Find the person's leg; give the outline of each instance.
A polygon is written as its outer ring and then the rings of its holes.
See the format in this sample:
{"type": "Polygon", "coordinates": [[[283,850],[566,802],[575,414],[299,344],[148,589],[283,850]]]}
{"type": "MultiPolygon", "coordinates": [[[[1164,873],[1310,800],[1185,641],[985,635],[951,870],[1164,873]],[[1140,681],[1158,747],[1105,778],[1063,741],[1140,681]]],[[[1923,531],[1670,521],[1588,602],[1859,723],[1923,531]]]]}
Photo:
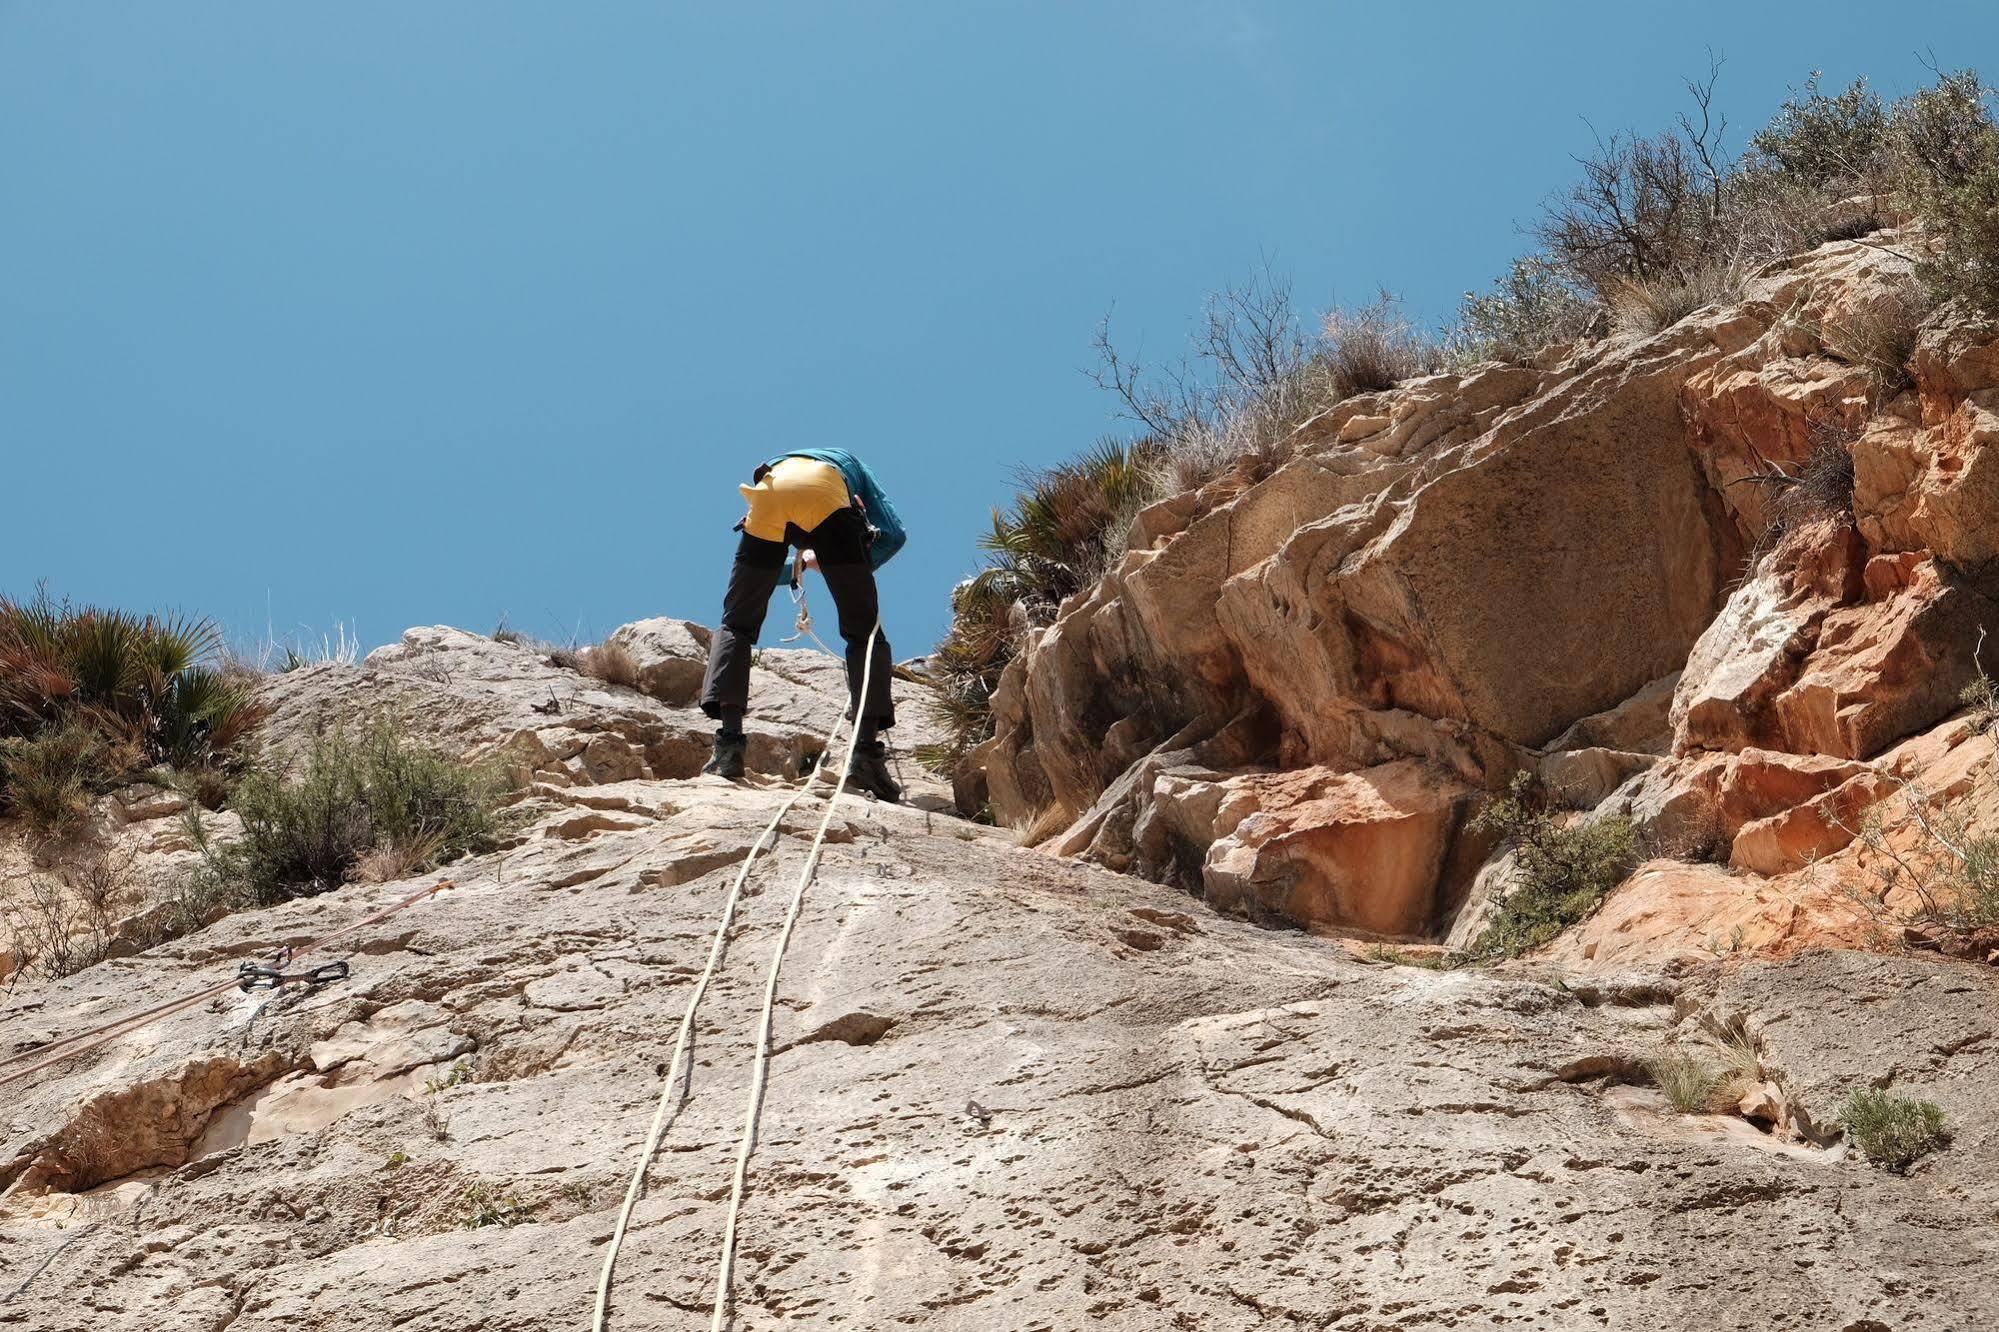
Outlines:
{"type": "Polygon", "coordinates": [[[745,744],[741,722],[747,707],[751,661],[771,595],[781,578],[786,546],[745,534],[741,539],[725,595],[721,621],[712,638],[700,704],[705,714],[721,722],[714,756],[706,770],[733,778],[742,775],[745,744]]]}
{"type": "Polygon", "coordinates": [[[893,725],[892,654],[886,636],[878,632],[879,601],[873,571],[867,559],[865,522],[851,510],[835,515],[812,534],[812,544],[837,612],[840,631],[845,642],[851,709],[857,731],[853,760],[847,772],[849,784],[887,801],[899,801],[901,790],[889,772],[879,732],[893,725]],[[867,680],[867,698],[860,697],[864,674],[867,680]]]}
{"type": "Polygon", "coordinates": [[[878,590],[867,556],[865,520],[849,509],[831,517],[811,534],[811,542],[836,609],[839,629],[845,643],[851,714],[857,709],[862,742],[874,739],[877,732],[894,726],[892,691],[892,652],[885,634],[876,633],[879,613],[878,590]],[[868,679],[868,697],[864,704],[859,698],[864,672],[868,679]],[[866,665],[870,635],[874,642],[871,667],[866,665]]]}

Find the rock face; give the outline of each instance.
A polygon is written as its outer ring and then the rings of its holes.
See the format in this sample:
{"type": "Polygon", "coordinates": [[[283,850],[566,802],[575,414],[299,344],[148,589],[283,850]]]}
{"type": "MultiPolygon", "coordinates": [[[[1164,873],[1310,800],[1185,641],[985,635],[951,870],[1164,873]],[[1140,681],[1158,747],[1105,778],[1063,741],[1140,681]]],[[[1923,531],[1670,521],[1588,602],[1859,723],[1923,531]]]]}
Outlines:
{"type": "MultiPolygon", "coordinates": [[[[444,626],[408,630],[399,643],[376,650],[357,666],[329,662],[273,677],[263,696],[275,711],[265,730],[268,746],[282,758],[299,752],[326,729],[386,717],[449,755],[498,762],[531,782],[572,786],[695,776],[710,754],[714,725],[696,707],[709,630],[686,621],[653,619],[621,627],[607,640],[631,652],[639,669],[640,688],[621,687],[551,663],[545,649],[524,641],[504,642],[444,626]]],[[[771,649],[760,652],[752,673],[748,760],[752,771],[795,776],[818,755],[840,708],[844,665],[817,651],[771,649]]],[[[893,683],[900,719],[891,737],[901,753],[937,738],[921,686],[899,679],[893,683]]],[[[905,765],[913,801],[941,805],[949,800],[948,788],[914,765],[905,765]]]]}
{"type": "MultiPolygon", "coordinates": [[[[792,796],[846,698],[840,664],[815,652],[759,654],[746,783],[698,776],[712,726],[694,707],[707,631],[669,619],[619,629],[637,688],[566,670],[532,645],[425,627],[358,664],[309,667],[267,681],[269,760],[288,763],[324,734],[385,719],[456,757],[508,767],[518,780],[503,850],[446,867],[452,886],[365,884],[217,920],[172,942],[0,994],[0,1323],[29,1332],[379,1328],[545,1332],[588,1327],[600,1260],[737,868],[774,817],[776,848],[747,878],[612,1288],[610,1328],[697,1332],[708,1314],[771,952],[821,816],[829,836],[775,998],[770,1081],[749,1178],[731,1326],[1031,1332],[1495,1327],[1944,1332],[1999,1326],[1991,1231],[1999,1168],[1999,929],[1924,930],[1939,849],[1999,836],[1999,761],[1989,714],[1958,709],[1999,611],[1999,336],[1955,321],[1925,331],[1904,387],[1836,359],[1825,340],[1907,282],[1888,248],[1842,243],[1766,271],[1739,304],[1542,368],[1483,366],[1348,401],[1301,428],[1296,455],[1260,484],[1218,483],[1143,511],[1118,567],[1066,605],[1001,679],[982,784],[1002,820],[1047,833],[1040,848],[952,816],[944,784],[906,764],[909,805],[792,796]],[[1524,854],[1493,846],[1474,811],[1522,772],[1581,819],[1628,818],[1648,856],[1593,912],[1523,962],[1443,970],[1498,912],[1524,854]],[[1951,1136],[1901,1174],[1870,1164],[1838,1124],[1844,1098],[1868,1087],[1935,1102],[1951,1136]],[[232,989],[236,968],[342,931],[347,975],[275,994],[232,989]],[[98,1029],[111,1039],[40,1066],[50,1043],[98,1029]]],[[[152,873],[193,855],[177,795],[148,785],[104,797],[97,832],[152,873]]],[[[898,751],[935,738],[919,685],[899,679],[898,751]]],[[[0,837],[0,881],[26,875],[24,855],[0,837]]]]}
{"type": "MultiPolygon", "coordinates": [[[[995,695],[995,735],[977,755],[994,812],[1011,826],[1069,822],[1048,848],[1201,890],[1214,904],[1258,918],[1430,940],[1447,936],[1488,854],[1465,837],[1477,799],[1527,770],[1564,806],[1631,814],[1666,855],[1711,855],[1747,877],[1792,874],[1847,846],[1870,808],[1923,772],[1880,770],[1885,754],[1947,721],[1981,668],[1976,648],[1999,616],[1999,465],[1986,460],[1999,433],[1999,332],[1946,320],[1924,331],[1906,388],[1839,359],[1840,331],[1905,297],[1908,264],[1877,244],[1837,243],[1764,271],[1735,306],[1703,309],[1653,337],[1592,345],[1547,368],[1484,366],[1349,400],[1300,427],[1291,459],[1256,485],[1227,479],[1144,512],[1124,558],[1098,585],[1071,599],[1009,667],[995,695]]],[[[1999,640],[1982,665],[1999,671],[1999,640]]]]}
{"type": "MultiPolygon", "coordinates": [[[[1963,1329],[1999,1318],[1989,1275],[1999,1003],[1990,970],[1962,963],[1850,953],[1704,965],[1679,973],[1438,972],[1360,960],[1337,942],[1225,919],[1172,889],[1017,847],[1003,833],[916,810],[855,801],[841,805],[779,989],[771,1079],[743,1225],[733,1325],[1010,1330],[1447,1326],[1963,1329]],[[1826,1126],[1848,1088],[1880,1083],[1939,1102],[1956,1140],[1903,1177],[1864,1164],[1826,1126]],[[1706,1031],[1743,1031],[1760,1069],[1730,1112],[1678,1117],[1643,1082],[1638,1061],[1668,1047],[1724,1058],[1706,1031]]],[[[0,1091],[0,1262],[9,1326],[31,1331],[346,1327],[554,1332],[587,1326],[599,1265],[708,936],[738,861],[788,791],[780,783],[652,776],[588,783],[567,769],[522,796],[514,846],[447,869],[455,886],[355,934],[349,976],[310,994],[227,996],[166,1017],[0,1091]]],[[[773,861],[757,872],[699,1023],[689,1094],[670,1124],[613,1283],[612,1329],[704,1329],[769,950],[822,803],[809,797],[785,820],[773,861]]],[[[1184,820],[1235,821],[1216,858],[1310,859],[1327,882],[1397,863],[1414,886],[1458,789],[1405,763],[1353,773],[1276,774],[1213,791],[1159,768],[1184,820]]],[[[224,920],[173,944],[0,996],[0,1059],[230,977],[238,962],[354,924],[420,885],[357,886],[224,920]]],[[[373,706],[372,691],[305,674],[272,683],[281,719],[373,706]]],[[[445,689],[490,701],[489,648],[468,641],[445,689]]],[[[506,742],[514,717],[490,715],[462,732],[476,745],[506,742]]],[[[398,693],[393,656],[355,674],[398,693]]]]}

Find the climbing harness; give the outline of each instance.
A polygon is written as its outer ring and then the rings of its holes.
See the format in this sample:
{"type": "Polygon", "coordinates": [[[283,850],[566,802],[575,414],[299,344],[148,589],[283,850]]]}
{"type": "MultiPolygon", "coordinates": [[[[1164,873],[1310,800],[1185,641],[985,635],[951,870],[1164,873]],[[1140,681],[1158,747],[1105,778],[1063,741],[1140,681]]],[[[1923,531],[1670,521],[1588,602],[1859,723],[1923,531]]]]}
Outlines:
{"type": "MultiPolygon", "coordinates": [[[[813,787],[821,769],[816,767],[764,827],[745,858],[721,906],[706,962],[683,1012],[665,1082],[640,1157],[626,1191],[601,1268],[591,1332],[604,1332],[613,1270],[634,1209],[662,1137],[684,1101],[689,1042],[698,1009],[719,964],[744,885],[759,856],[775,842],[783,819],[813,787]]],[[[767,1082],[770,1039],[776,994],[783,958],[803,907],[806,891],[817,869],[833,814],[844,791],[860,731],[856,725],[847,736],[846,755],[794,891],[769,964],[743,1132],[734,1166],[710,1332],[721,1332],[727,1323],[740,1212],[767,1082]]],[[[869,635],[858,698],[867,698],[875,643],[880,631],[879,621],[869,635]]],[[[845,709],[827,737],[826,751],[830,753],[849,719],[845,709]]],[[[801,632],[809,633],[809,614],[794,581],[795,596],[800,605],[801,632]]]]}
{"type": "MultiPolygon", "coordinates": [[[[6,1086],[48,1068],[72,1056],[96,1048],[175,1013],[189,1009],[238,988],[246,989],[242,967],[236,976],[187,995],[131,1013],[66,1038],[0,1058],[0,1069],[33,1058],[36,1062],[0,1074],[0,1086],[6,1086]]],[[[292,958],[327,948],[453,885],[450,880],[441,880],[326,936],[300,946],[280,949],[273,962],[274,970],[287,964],[292,958]]]]}

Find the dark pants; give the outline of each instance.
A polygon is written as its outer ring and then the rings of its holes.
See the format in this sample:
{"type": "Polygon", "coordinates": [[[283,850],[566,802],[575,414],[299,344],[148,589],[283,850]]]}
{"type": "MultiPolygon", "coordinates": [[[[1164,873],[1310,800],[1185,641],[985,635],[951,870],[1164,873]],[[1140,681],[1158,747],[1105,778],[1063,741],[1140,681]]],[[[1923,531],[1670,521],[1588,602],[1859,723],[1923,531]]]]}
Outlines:
{"type": "MultiPolygon", "coordinates": [[[[839,631],[845,643],[850,705],[858,700],[868,639],[878,620],[878,595],[868,552],[867,523],[858,510],[846,509],[832,515],[809,533],[791,525],[781,543],[743,534],[731,572],[719,627],[713,636],[701,701],[704,713],[718,719],[725,709],[747,711],[751,659],[772,595],[783,578],[788,548],[813,549],[836,608],[839,631]]],[[[884,730],[894,725],[890,647],[884,635],[875,638],[868,699],[862,715],[884,730]]]]}

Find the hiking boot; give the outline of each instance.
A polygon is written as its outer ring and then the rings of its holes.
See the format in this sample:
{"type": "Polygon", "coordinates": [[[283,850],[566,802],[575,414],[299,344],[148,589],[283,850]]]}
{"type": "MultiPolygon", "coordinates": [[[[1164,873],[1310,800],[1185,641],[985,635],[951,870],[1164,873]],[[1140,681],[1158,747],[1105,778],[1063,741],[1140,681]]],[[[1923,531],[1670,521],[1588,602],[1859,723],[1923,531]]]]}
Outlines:
{"type": "Polygon", "coordinates": [[[732,780],[739,780],[745,775],[746,745],[746,736],[741,734],[732,735],[718,731],[715,739],[713,755],[701,770],[705,773],[716,775],[732,780]]]}
{"type": "Polygon", "coordinates": [[[867,743],[857,744],[847,770],[847,781],[850,788],[868,793],[887,803],[898,803],[903,792],[889,772],[885,743],[878,740],[867,743]]]}

